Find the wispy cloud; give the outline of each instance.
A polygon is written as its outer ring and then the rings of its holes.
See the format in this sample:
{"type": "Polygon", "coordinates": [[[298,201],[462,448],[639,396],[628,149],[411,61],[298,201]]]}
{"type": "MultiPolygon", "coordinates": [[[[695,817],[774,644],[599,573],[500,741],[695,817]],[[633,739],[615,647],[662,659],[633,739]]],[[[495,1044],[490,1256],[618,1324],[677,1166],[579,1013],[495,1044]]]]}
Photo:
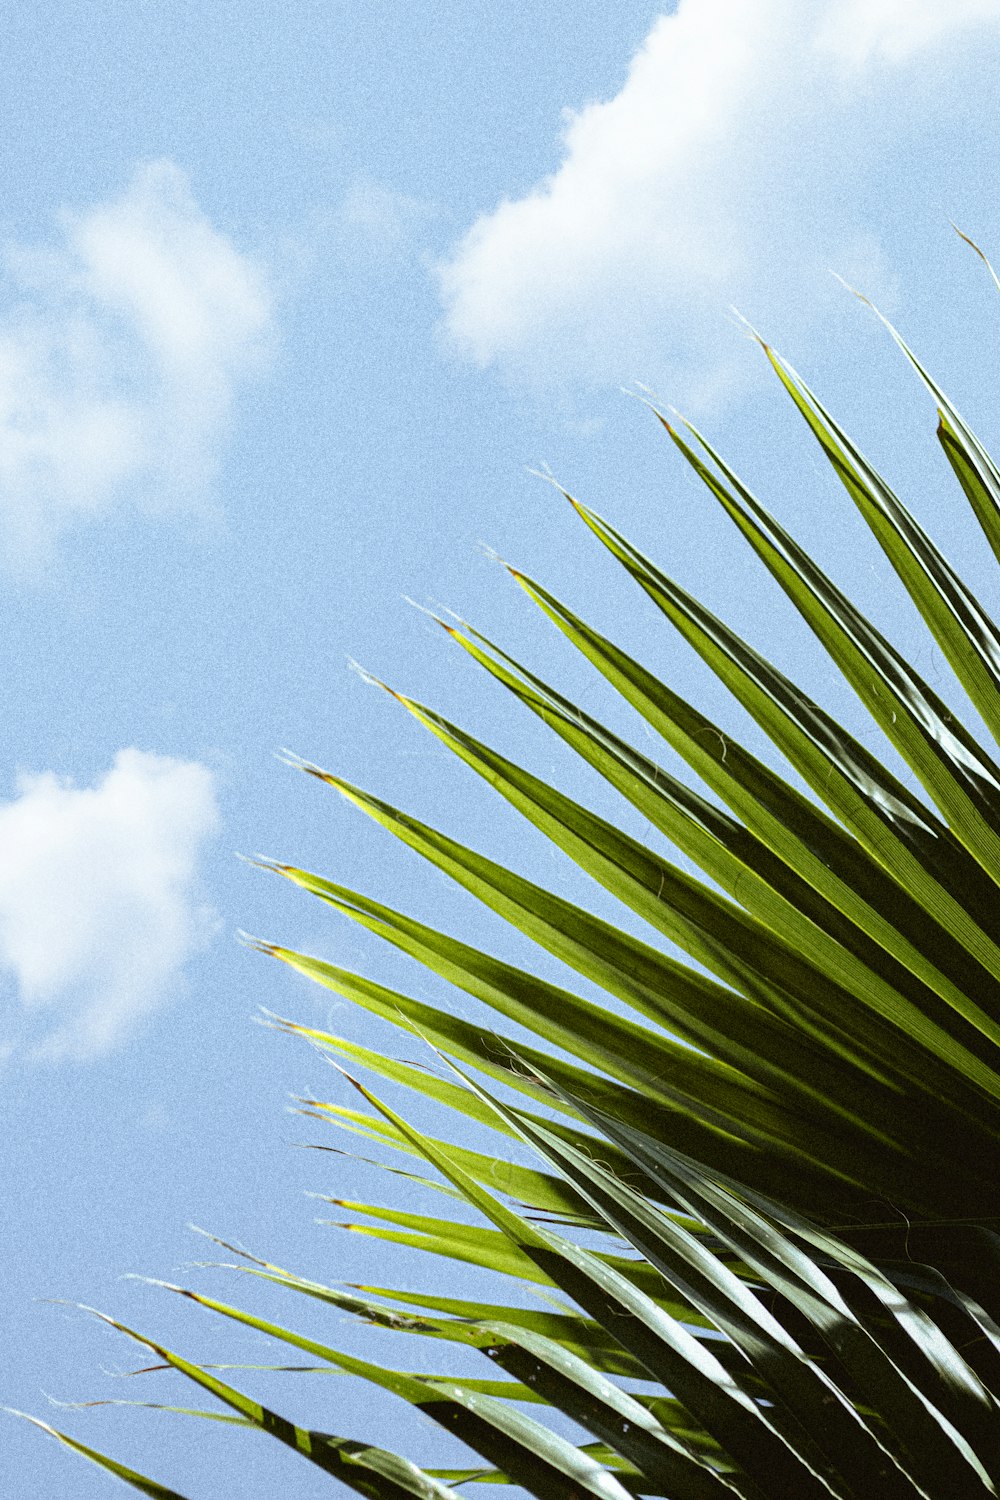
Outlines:
{"type": "Polygon", "coordinates": [[[0,1008],[0,1055],[19,1052],[45,1058],[88,1058],[107,1052],[134,1033],[139,1021],[167,999],[185,961],[211,937],[217,919],[195,896],[198,859],[218,820],[213,774],[203,765],[129,749],[120,750],[107,774],[92,787],[79,787],[50,773],[22,776],[13,799],[0,805],[0,997],[16,988],[16,997],[0,1008]]]}
{"type": "Polygon", "coordinates": [[[658,19],[631,63],[619,94],[565,115],[560,166],[525,196],[505,201],[474,224],[439,271],[447,334],[455,347],[482,365],[494,364],[519,378],[613,378],[683,372],[688,388],[724,382],[731,339],[724,311],[732,300],[756,317],[777,308],[786,322],[808,315],[829,264],[891,299],[895,250],[890,231],[905,204],[920,200],[928,234],[945,209],[921,172],[929,125],[948,130],[956,101],[987,87],[1000,45],[1000,0],[749,0],[681,0],[675,11],[658,19]]]}
{"type": "Polygon", "coordinates": [[[183,171],[167,160],[140,168],[124,196],[81,212],[62,213],[60,242],[46,247],[8,246],[0,298],[0,525],[13,560],[30,563],[45,555],[60,532],[76,520],[128,503],[160,509],[198,507],[210,483],[238,384],[259,366],[272,326],[265,275],[199,209],[183,171]]]}
{"type": "Polygon", "coordinates": [[[434,206],[427,201],[397,192],[375,179],[359,176],[352,181],[345,194],[340,207],[340,224],[347,237],[364,247],[368,253],[385,256],[395,254],[412,244],[417,229],[435,214],[434,206]]]}
{"type": "Polygon", "coordinates": [[[983,22],[995,22],[1000,16],[998,0],[955,0],[944,6],[937,0],[838,0],[828,10],[818,29],[817,42],[820,49],[826,49],[857,66],[863,66],[873,60],[887,60],[893,63],[902,63],[953,34],[983,22]]]}

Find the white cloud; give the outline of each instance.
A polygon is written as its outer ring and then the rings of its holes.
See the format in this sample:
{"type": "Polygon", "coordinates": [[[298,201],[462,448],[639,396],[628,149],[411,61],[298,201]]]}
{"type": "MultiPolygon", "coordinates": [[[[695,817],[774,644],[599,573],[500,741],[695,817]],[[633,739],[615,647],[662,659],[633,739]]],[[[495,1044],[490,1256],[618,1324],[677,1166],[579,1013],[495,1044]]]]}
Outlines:
{"type": "Polygon", "coordinates": [[[947,210],[921,173],[928,121],[946,130],[955,103],[988,88],[1000,46],[1000,0],[760,0],[681,0],[675,11],[658,19],[631,63],[619,94],[565,115],[560,166],[525,196],[505,201],[477,221],[439,269],[446,332],[455,347],[482,365],[496,364],[519,378],[615,378],[685,373],[691,391],[725,381],[734,341],[724,313],[733,300],[755,319],[776,309],[785,322],[808,317],[807,306],[826,295],[823,280],[829,264],[891,301],[895,252],[890,233],[904,203],[921,199],[928,234],[947,210]],[[900,161],[899,148],[912,136],[910,159],[900,161]]]}
{"type": "Polygon", "coordinates": [[[62,214],[62,243],[47,250],[8,247],[0,316],[0,517],[11,553],[28,562],[44,555],[60,532],[77,518],[99,514],[128,501],[151,507],[195,508],[203,499],[238,384],[259,365],[270,330],[269,298],[262,272],[207,220],[194,200],[184,173],[167,160],[141,168],[123,197],[82,212],[62,214]]]}
{"type": "Polygon", "coordinates": [[[1000,7],[995,0],[952,0],[944,7],[939,0],[838,0],[828,11],[818,30],[817,39],[820,48],[826,48],[855,65],[863,65],[874,58],[898,63],[903,62],[954,32],[975,23],[996,21],[1000,15],[1000,7]]]}
{"type": "Polygon", "coordinates": [[[22,776],[13,799],[0,805],[0,995],[16,987],[17,1001],[8,1005],[0,1051],[18,1050],[46,1057],[91,1057],[107,1052],[134,1032],[138,1021],[166,999],[185,960],[208,940],[216,926],[214,915],[194,899],[197,859],[218,822],[213,775],[205,766],[131,749],[120,750],[107,774],[92,787],[79,787],[50,773],[22,776]]]}

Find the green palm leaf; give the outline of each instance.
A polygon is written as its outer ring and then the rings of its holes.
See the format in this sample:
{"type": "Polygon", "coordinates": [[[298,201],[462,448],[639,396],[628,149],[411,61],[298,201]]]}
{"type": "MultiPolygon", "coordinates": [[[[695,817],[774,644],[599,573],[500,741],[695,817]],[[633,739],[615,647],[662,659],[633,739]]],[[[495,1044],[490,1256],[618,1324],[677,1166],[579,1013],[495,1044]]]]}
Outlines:
{"type": "MultiPolygon", "coordinates": [[[[700,431],[656,414],[679,452],[779,584],[922,790],[915,792],[795,684],[589,507],[567,495],[576,515],[731,693],[809,790],[799,789],[524,571],[509,569],[524,593],[701,784],[698,788],[580,707],[473,626],[450,618],[438,622],[516,711],[532,713],[701,874],[695,874],[417,700],[394,691],[398,704],[630,915],[627,931],[319,766],[295,761],[609,1000],[606,1005],[292,862],[260,862],[464,996],[476,1019],[274,942],[255,945],[404,1034],[409,1059],[289,1020],[271,1024],[312,1041],[363,1099],[301,1099],[301,1112],[394,1153],[388,1170],[429,1197],[430,1212],[328,1196],[350,1231],[504,1277],[504,1301],[376,1286],[333,1287],[239,1251],[235,1272],[389,1333],[427,1340],[439,1362],[433,1375],[376,1363],[196,1290],[169,1287],[200,1307],[398,1398],[464,1441],[467,1466],[423,1471],[394,1454],[309,1429],[114,1319],[107,1320],[235,1413],[366,1495],[446,1500],[463,1483],[516,1483],[543,1500],[662,1495],[667,1500],[950,1500],[1000,1495],[1000,767],[984,745],[753,494],[700,431]],[[395,1087],[441,1127],[417,1126],[353,1075],[360,1070],[395,1087]],[[484,1361],[480,1374],[441,1372],[440,1357],[454,1344],[484,1361]]],[[[768,359],[989,731],[1000,730],[1000,630],[919,522],[792,367],[764,345],[768,359]]],[[[977,521],[1000,560],[1000,469],[895,330],[890,330],[937,404],[939,441],[977,521]]],[[[59,1432],[60,1440],[147,1494],[174,1494],[59,1432]]]]}

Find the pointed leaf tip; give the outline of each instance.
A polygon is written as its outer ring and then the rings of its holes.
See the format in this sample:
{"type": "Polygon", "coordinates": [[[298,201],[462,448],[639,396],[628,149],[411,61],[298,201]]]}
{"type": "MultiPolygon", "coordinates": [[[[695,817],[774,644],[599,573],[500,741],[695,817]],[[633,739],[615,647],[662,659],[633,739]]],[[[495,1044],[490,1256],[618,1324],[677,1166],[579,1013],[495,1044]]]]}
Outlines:
{"type": "Polygon", "coordinates": [[[868,296],[848,282],[835,268],[831,267],[829,269],[831,275],[839,282],[841,286],[853,296],[876,312],[878,311],[874,304],[868,296]]]}
{"type": "Polygon", "coordinates": [[[279,950],[277,945],[271,942],[241,931],[237,936],[237,940],[251,950],[270,956],[276,956],[279,950]]]}
{"type": "Polygon", "coordinates": [[[958,235],[974,252],[981,260],[986,267],[995,285],[1000,289],[1000,279],[990,260],[982,249],[973,239],[958,228],[954,221],[950,221],[952,227],[958,235]]]}

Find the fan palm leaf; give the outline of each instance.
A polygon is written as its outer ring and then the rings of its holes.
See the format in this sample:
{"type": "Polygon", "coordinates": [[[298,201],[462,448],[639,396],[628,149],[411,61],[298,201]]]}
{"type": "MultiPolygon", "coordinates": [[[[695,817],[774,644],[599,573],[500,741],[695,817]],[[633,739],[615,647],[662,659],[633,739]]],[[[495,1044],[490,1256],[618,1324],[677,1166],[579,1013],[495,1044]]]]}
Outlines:
{"type": "MultiPolygon", "coordinates": [[[[950,1499],[1000,1494],[1000,766],[982,741],[769,512],[697,428],[656,413],[670,440],[789,598],[908,772],[909,784],[595,511],[567,494],[575,514],[736,699],[807,789],[795,785],[533,578],[510,568],[517,585],[704,787],[701,791],[576,704],[470,624],[441,616],[445,634],[522,707],[538,718],[678,851],[678,863],[411,697],[392,691],[410,715],[631,914],[618,926],[321,767],[296,762],[576,974],[588,993],[551,981],[325,876],[280,861],[262,863],[492,1012],[486,1024],[275,942],[257,947],[429,1047],[427,1067],[287,1019],[272,1023],[319,1046],[364,1103],[302,1099],[302,1113],[398,1153],[390,1170],[476,1212],[478,1221],[333,1199],[356,1232],[480,1268],[514,1293],[488,1302],[383,1286],[336,1288],[242,1253],[233,1269],[382,1329],[476,1351],[497,1368],[493,1378],[391,1369],[187,1287],[169,1288],[210,1311],[381,1389],[431,1417],[477,1455],[465,1469],[421,1471],[403,1457],[299,1426],[118,1320],[106,1320],[233,1411],[367,1496],[445,1500],[457,1484],[513,1482],[543,1500],[654,1495],[676,1500],[950,1499]],[[384,1081],[451,1119],[449,1138],[432,1135],[390,1106],[360,1074],[384,1081]],[[556,1310],[522,1305],[527,1285],[562,1294],[556,1310]],[[494,1131],[488,1151],[462,1141],[468,1128],[494,1131]]],[[[1000,732],[1000,630],[911,513],[792,367],[763,345],[775,372],[905,589],[990,737],[1000,732]]],[[[987,540],[1000,559],[1000,471],[933,378],[892,330],[938,407],[938,441],[987,540]]],[[[59,1432],[54,1435],[145,1493],[173,1494],[59,1432]]]]}

